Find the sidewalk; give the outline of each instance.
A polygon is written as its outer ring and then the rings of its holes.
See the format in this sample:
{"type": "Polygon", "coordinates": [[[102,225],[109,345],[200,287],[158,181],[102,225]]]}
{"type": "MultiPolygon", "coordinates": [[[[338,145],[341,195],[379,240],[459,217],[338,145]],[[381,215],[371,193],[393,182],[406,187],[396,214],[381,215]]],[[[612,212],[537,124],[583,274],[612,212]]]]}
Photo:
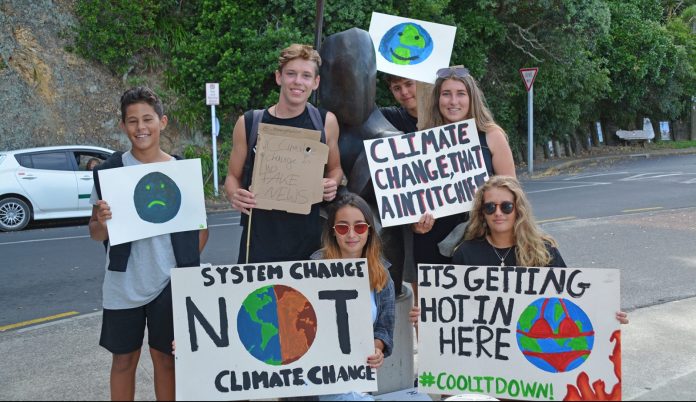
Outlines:
{"type": "MultiPolygon", "coordinates": [[[[603,147],[602,152],[594,155],[585,155],[574,157],[555,158],[546,160],[534,161],[534,173],[532,178],[537,178],[558,175],[558,174],[567,173],[567,171],[601,163],[609,163],[620,160],[639,158],[645,158],[674,155],[687,155],[696,154],[696,147],[683,149],[662,149],[658,150],[633,147],[628,147],[617,146],[613,147],[603,147]]],[[[516,167],[518,177],[529,177],[527,171],[526,160],[524,165],[520,165],[516,167]]]]}
{"type": "MultiPolygon", "coordinates": [[[[97,345],[101,321],[101,313],[94,313],[48,324],[0,334],[0,400],[109,400],[110,354],[97,345]]],[[[631,323],[623,327],[623,400],[692,400],[696,394],[696,343],[692,341],[696,330],[696,322],[693,318],[696,310],[696,297],[632,311],[629,316],[631,323]]],[[[152,368],[148,352],[145,347],[137,374],[136,400],[155,400],[152,387],[152,368]]]]}

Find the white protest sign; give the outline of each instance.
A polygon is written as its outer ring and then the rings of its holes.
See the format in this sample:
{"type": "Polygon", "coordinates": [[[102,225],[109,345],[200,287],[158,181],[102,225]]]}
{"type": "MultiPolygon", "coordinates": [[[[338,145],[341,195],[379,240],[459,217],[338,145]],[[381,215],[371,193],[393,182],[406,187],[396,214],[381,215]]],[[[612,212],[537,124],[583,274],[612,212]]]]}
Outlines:
{"type": "Polygon", "coordinates": [[[370,317],[371,306],[368,268],[366,259],[326,260],[172,269],[172,292],[176,349],[176,400],[237,400],[330,394],[351,391],[368,392],[377,390],[376,373],[366,363],[368,356],[374,354],[374,337],[372,325],[366,325],[366,317],[370,317]]]}
{"type": "Polygon", "coordinates": [[[107,221],[110,245],[115,245],[160,235],[207,228],[207,222],[200,159],[144,164],[98,171],[103,200],[109,204],[113,218],[107,221]]]}
{"type": "Polygon", "coordinates": [[[465,212],[472,209],[475,191],[488,180],[488,176],[474,119],[463,121],[413,133],[364,141],[365,148],[376,198],[380,213],[381,222],[384,227],[413,223],[418,221],[424,213],[429,212],[436,218],[465,212]]]}
{"type": "Polygon", "coordinates": [[[329,149],[327,145],[320,142],[320,131],[303,129],[292,127],[274,125],[259,123],[257,147],[250,189],[256,195],[256,208],[268,210],[280,210],[300,214],[309,214],[312,205],[322,201],[323,197],[323,185],[324,167],[328,160],[329,149]]]}
{"type": "Polygon", "coordinates": [[[419,391],[440,394],[481,393],[505,399],[532,400],[580,400],[580,395],[594,396],[595,400],[621,400],[621,356],[619,323],[615,317],[620,301],[620,271],[615,269],[439,266],[419,265],[419,293],[421,314],[419,328],[419,391]]]}
{"type": "Polygon", "coordinates": [[[377,65],[377,70],[383,72],[424,82],[435,83],[437,70],[449,66],[456,31],[456,27],[373,12],[369,30],[375,49],[377,65]]]}

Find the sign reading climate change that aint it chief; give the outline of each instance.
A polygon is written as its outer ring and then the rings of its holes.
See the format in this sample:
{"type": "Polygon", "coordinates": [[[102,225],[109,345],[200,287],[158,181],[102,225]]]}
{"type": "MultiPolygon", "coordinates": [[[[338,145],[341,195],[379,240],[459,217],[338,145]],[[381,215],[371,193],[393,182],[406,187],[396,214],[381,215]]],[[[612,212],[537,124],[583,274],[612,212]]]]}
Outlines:
{"type": "Polygon", "coordinates": [[[380,214],[381,223],[385,227],[418,222],[422,215],[430,211],[435,218],[462,213],[472,209],[475,191],[488,180],[488,176],[476,127],[475,121],[471,119],[413,133],[364,141],[371,177],[380,214]]]}
{"type": "Polygon", "coordinates": [[[373,12],[369,29],[369,33],[375,47],[377,70],[390,74],[428,83],[435,83],[437,69],[449,66],[456,31],[456,27],[429,22],[373,12]]]}
{"type": "Polygon", "coordinates": [[[513,267],[445,266],[419,265],[419,304],[421,311],[419,327],[419,368],[418,379],[420,392],[450,394],[482,393],[504,399],[525,400],[584,400],[621,400],[621,335],[615,314],[619,309],[620,287],[620,271],[615,269],[543,268],[513,267]]]}
{"type": "Polygon", "coordinates": [[[160,235],[206,228],[207,222],[200,159],[185,160],[144,164],[98,171],[103,199],[109,204],[113,218],[106,222],[111,246],[160,235]]]}
{"type": "Polygon", "coordinates": [[[172,290],[176,347],[176,394],[178,400],[239,400],[339,393],[350,391],[377,391],[376,372],[366,365],[367,356],[374,354],[373,325],[365,325],[365,317],[370,315],[370,289],[367,263],[365,259],[346,259],[254,264],[178,269],[172,269],[172,290]]]}

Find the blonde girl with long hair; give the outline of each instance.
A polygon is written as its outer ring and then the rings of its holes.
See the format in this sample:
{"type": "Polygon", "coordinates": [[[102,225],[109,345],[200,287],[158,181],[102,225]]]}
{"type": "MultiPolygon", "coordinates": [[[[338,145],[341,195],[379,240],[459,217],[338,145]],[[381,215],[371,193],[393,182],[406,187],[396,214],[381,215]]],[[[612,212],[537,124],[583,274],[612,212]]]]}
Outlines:
{"type": "MultiPolygon", "coordinates": [[[[503,176],[495,176],[476,192],[473,208],[463,242],[456,248],[452,259],[454,265],[479,266],[514,266],[567,268],[566,264],[560,254],[557,243],[551,236],[541,231],[536,224],[530,204],[519,182],[515,178],[503,176]]],[[[624,325],[628,323],[627,313],[618,311],[615,318],[624,325]]],[[[419,308],[412,308],[410,315],[411,322],[416,324],[420,313],[419,308]]]]}
{"type": "Polygon", "coordinates": [[[557,242],[550,236],[539,229],[532,213],[531,206],[519,182],[514,178],[503,176],[495,176],[477,191],[463,243],[458,247],[453,256],[453,263],[473,265],[494,265],[540,267],[567,267],[558,250],[557,242]]]}
{"type": "MultiPolygon", "coordinates": [[[[372,212],[366,201],[351,192],[338,197],[328,208],[328,215],[322,238],[322,248],[312,255],[313,259],[367,258],[371,293],[371,321],[373,325],[375,353],[367,358],[367,364],[374,369],[381,367],[385,358],[391,354],[393,347],[393,335],[395,316],[395,291],[394,284],[388,271],[390,264],[383,258],[381,241],[376,229],[372,212]]],[[[347,395],[327,395],[319,397],[320,400],[374,400],[370,395],[353,392],[347,395]]]]}

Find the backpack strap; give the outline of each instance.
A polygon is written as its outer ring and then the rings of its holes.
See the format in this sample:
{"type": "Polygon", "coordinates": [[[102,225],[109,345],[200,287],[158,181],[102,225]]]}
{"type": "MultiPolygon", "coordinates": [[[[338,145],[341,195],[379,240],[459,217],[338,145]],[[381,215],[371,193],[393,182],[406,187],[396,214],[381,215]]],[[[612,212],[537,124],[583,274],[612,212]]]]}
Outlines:
{"type": "Polygon", "coordinates": [[[257,142],[259,125],[263,117],[264,109],[257,109],[252,111],[252,115],[251,130],[247,139],[247,154],[243,170],[242,188],[248,189],[251,183],[251,172],[253,161],[253,152],[257,142]]]}
{"type": "Polygon", "coordinates": [[[326,144],[326,136],[325,132],[324,123],[322,120],[320,110],[310,103],[307,103],[307,108],[313,125],[316,130],[321,131],[321,142],[326,144]]]}
{"type": "Polygon", "coordinates": [[[123,167],[122,156],[124,153],[120,151],[116,151],[106,160],[93,169],[93,178],[94,184],[99,200],[103,199],[102,198],[101,189],[99,177],[99,171],[114,168],[123,167]]]}

